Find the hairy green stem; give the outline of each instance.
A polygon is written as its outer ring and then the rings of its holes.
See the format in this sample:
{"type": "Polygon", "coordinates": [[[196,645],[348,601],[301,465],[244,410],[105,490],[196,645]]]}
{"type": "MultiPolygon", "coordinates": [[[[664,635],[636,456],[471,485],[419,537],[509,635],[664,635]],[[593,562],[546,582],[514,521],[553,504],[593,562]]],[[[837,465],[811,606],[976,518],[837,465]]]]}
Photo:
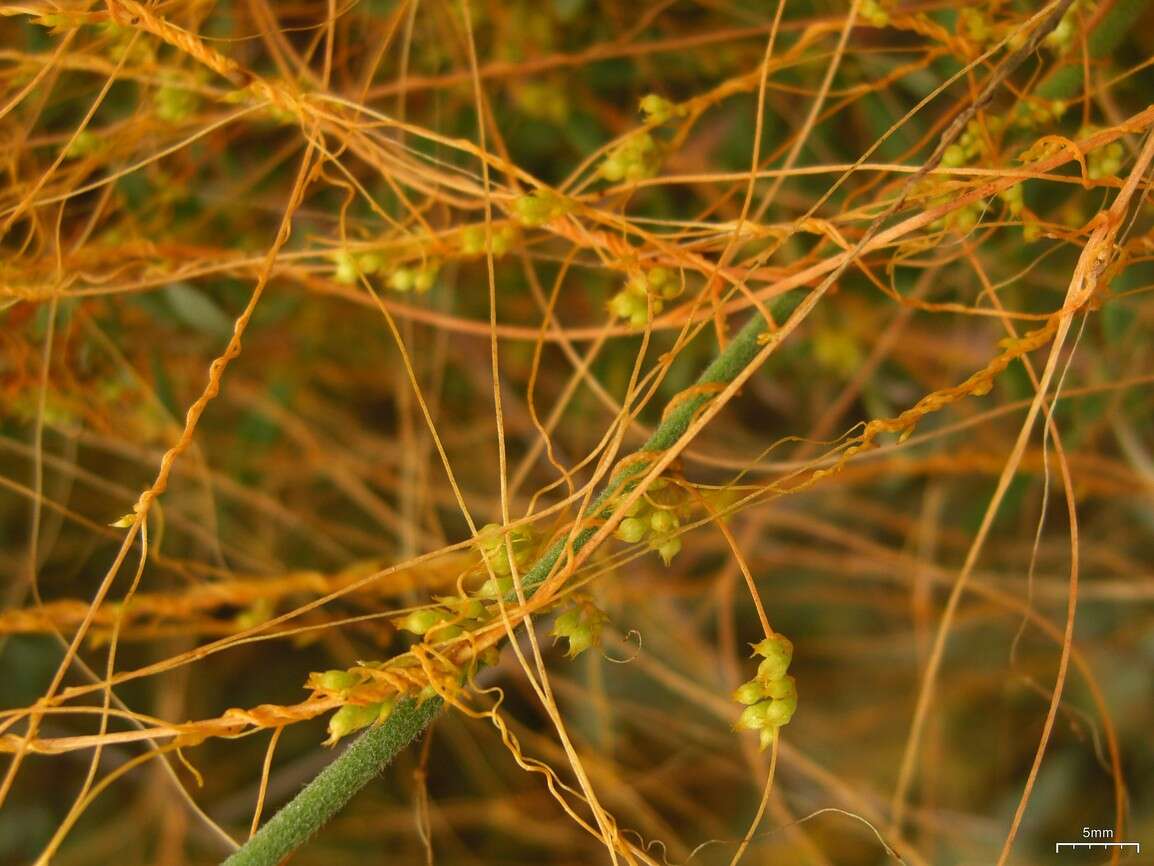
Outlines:
{"type": "Polygon", "coordinates": [[[384,767],[428,725],[442,709],[443,702],[438,696],[418,704],[413,698],[399,701],[385,724],[372,729],[356,740],[240,848],[224,861],[225,866],[274,866],[309,839],[320,827],[340,811],[355,793],[380,774],[384,767]]]}
{"type": "MultiPolygon", "coordinates": [[[[343,808],[355,793],[382,772],[395,756],[427,727],[444,706],[442,699],[434,697],[418,704],[412,699],[401,700],[385,722],[365,732],[229,858],[222,866],[274,866],[304,843],[343,808]]],[[[696,381],[698,386],[723,385],[733,380],[754,359],[759,349],[758,337],[767,330],[767,322],[758,313],[739,331],[696,381]]],[[[699,388],[677,402],[641,449],[655,455],[670,448],[685,433],[698,410],[714,395],[707,389],[699,388]]],[[[577,553],[597,531],[591,526],[555,542],[522,577],[524,593],[531,595],[548,577],[568,547],[577,553]]],[[[647,470],[653,460],[636,459],[619,468],[591,504],[590,512],[596,513],[628,480],[647,470]]],[[[772,302],[770,311],[778,322],[789,315],[801,297],[795,291],[772,302]]]]}
{"type": "MultiPolygon", "coordinates": [[[[759,349],[758,338],[768,328],[761,314],[755,314],[697,379],[696,386],[723,385],[731,381],[753,360],[759,349]]],[[[643,446],[641,452],[659,453],[668,449],[685,433],[697,412],[713,395],[703,388],[683,399],[668,413],[643,446]]],[[[562,538],[551,546],[522,578],[523,589],[530,594],[547,578],[570,543],[568,538],[562,538]]],[[[592,502],[590,509],[594,513],[616,493],[627,480],[647,470],[652,460],[639,459],[619,468],[592,502]]],[[[779,322],[793,311],[801,297],[800,293],[793,292],[777,299],[771,305],[771,314],[779,322]]],[[[578,531],[572,540],[572,549],[576,554],[596,532],[594,526],[578,531]]]]}

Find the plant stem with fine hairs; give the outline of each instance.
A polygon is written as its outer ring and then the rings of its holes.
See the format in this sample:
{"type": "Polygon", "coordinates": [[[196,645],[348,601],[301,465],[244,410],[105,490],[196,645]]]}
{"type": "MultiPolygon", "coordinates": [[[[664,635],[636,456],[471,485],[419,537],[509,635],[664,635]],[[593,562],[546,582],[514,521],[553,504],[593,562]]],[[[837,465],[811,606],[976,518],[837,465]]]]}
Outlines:
{"type": "MultiPolygon", "coordinates": [[[[304,843],[347,804],[353,795],[384,770],[394,757],[426,728],[444,707],[443,699],[436,696],[419,703],[410,698],[401,701],[383,723],[365,732],[229,858],[222,866],[274,866],[304,843]]],[[[712,396],[710,390],[699,386],[723,385],[735,379],[758,354],[758,337],[768,329],[764,317],[755,314],[697,379],[697,387],[671,409],[643,447],[641,452],[657,454],[670,448],[686,432],[696,413],[712,396]]],[[[588,526],[569,538],[564,537],[555,542],[524,575],[521,586],[529,596],[545,581],[567,549],[577,553],[597,531],[588,526]]],[[[590,510],[595,513],[630,479],[648,469],[654,458],[633,460],[619,468],[591,504],[590,510]]],[[[796,292],[777,298],[771,305],[771,313],[778,322],[790,315],[801,295],[796,292]]]]}

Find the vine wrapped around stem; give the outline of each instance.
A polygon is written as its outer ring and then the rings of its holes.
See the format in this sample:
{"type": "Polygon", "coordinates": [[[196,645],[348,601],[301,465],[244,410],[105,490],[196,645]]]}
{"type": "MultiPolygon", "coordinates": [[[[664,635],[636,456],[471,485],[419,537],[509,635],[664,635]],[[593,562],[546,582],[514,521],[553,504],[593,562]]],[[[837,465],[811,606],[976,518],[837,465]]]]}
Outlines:
{"type": "MultiPolygon", "coordinates": [[[[223,866],[274,866],[302,845],[345,806],[352,796],[385,769],[395,756],[424,730],[445,706],[440,696],[418,703],[411,698],[401,701],[383,723],[366,731],[244,844],[224,862],[223,866]]],[[[759,313],[749,320],[705,370],[684,398],[675,397],[662,421],[639,452],[647,456],[622,463],[590,505],[590,511],[596,513],[630,479],[645,471],[657,456],[677,442],[690,426],[695,415],[716,393],[715,385],[731,382],[757,355],[760,337],[769,325],[759,313]]],[[[578,552],[593,536],[597,529],[589,526],[555,542],[521,578],[525,595],[530,595],[545,582],[567,550],[578,552]]],[[[778,322],[789,315],[800,299],[800,292],[780,296],[771,306],[771,313],[778,322]]]]}

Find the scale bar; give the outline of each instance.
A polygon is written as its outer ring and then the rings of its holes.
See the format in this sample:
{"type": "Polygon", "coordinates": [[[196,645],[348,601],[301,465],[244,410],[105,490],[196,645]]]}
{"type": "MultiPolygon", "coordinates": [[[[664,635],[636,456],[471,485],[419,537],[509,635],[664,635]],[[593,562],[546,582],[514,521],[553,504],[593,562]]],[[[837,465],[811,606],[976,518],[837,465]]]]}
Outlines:
{"type": "Polygon", "coordinates": [[[1091,849],[1099,847],[1107,848],[1112,847],[1117,847],[1122,848],[1133,847],[1136,854],[1140,854],[1140,843],[1135,841],[1125,842],[1097,841],[1083,841],[1079,842],[1060,842],[1056,843],[1055,852],[1059,854],[1064,847],[1076,849],[1081,848],[1087,848],[1091,849]]]}

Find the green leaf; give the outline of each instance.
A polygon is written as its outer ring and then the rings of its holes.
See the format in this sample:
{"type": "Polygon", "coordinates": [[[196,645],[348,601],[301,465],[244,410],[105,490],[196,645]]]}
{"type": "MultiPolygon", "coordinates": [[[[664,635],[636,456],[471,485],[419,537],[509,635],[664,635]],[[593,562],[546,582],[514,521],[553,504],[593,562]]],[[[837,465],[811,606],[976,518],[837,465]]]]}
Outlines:
{"type": "Polygon", "coordinates": [[[206,294],[186,282],[175,282],[164,286],[162,292],[170,310],[177,320],[197,331],[214,336],[225,336],[231,333],[233,328],[233,320],[206,294]]]}

